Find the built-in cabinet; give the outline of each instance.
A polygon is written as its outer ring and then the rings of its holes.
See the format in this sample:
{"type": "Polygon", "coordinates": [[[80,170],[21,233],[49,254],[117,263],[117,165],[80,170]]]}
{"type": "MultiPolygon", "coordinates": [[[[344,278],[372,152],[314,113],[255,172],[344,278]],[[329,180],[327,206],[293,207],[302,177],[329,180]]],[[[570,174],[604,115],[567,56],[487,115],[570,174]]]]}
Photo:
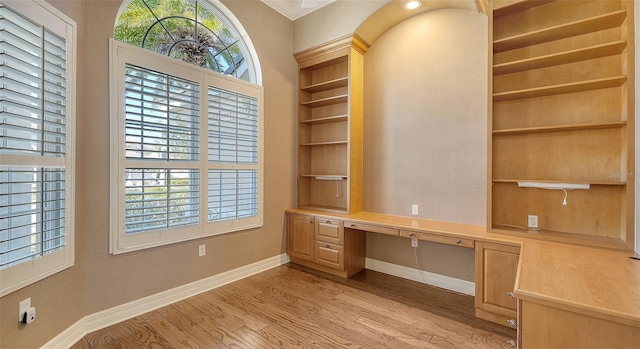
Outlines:
{"type": "Polygon", "coordinates": [[[314,246],[315,236],[315,222],[314,217],[310,216],[296,215],[287,215],[287,254],[292,258],[313,262],[315,259],[315,250],[314,246]]]}
{"type": "Polygon", "coordinates": [[[634,50],[633,1],[575,1],[571,0],[531,1],[492,1],[490,15],[492,102],[490,106],[491,142],[490,229],[494,232],[544,238],[582,244],[631,249],[634,240],[634,50]],[[537,228],[530,224],[529,215],[537,216],[537,228]]]}
{"type": "Polygon", "coordinates": [[[363,55],[367,47],[356,37],[350,36],[333,41],[322,46],[298,53],[295,57],[299,65],[298,124],[298,154],[297,207],[328,212],[351,213],[362,211],[362,198],[363,86],[363,55]]]}
{"type": "Polygon", "coordinates": [[[366,237],[364,231],[353,230],[346,234],[343,221],[321,216],[302,215],[287,213],[287,250],[292,262],[323,271],[337,276],[349,277],[365,268],[366,237]]]}
{"type": "Polygon", "coordinates": [[[615,348],[620,349],[631,349],[640,347],[640,328],[624,323],[618,318],[606,319],[563,309],[554,305],[544,305],[533,302],[519,300],[519,310],[521,326],[518,330],[518,341],[520,349],[533,349],[537,348],[554,349],[576,348],[587,349],[615,348]]]}
{"type": "Polygon", "coordinates": [[[514,294],[514,286],[516,279],[520,248],[519,246],[478,241],[475,246],[476,285],[475,300],[476,316],[505,326],[516,327],[517,321],[517,303],[514,294]]]}

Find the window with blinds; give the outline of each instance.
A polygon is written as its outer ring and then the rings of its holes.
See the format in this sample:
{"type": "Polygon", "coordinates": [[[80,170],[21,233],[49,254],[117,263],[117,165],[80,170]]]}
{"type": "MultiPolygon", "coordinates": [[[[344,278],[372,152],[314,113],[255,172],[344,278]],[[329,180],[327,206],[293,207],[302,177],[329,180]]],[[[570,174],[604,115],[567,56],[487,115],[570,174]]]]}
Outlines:
{"type": "Polygon", "coordinates": [[[72,229],[73,128],[74,108],[71,97],[73,89],[69,85],[73,83],[70,58],[74,57],[73,33],[75,29],[75,23],[45,4],[27,1],[14,3],[10,7],[0,2],[0,271],[3,284],[0,290],[0,296],[56,272],[73,264],[72,229]]]}
{"type": "Polygon", "coordinates": [[[157,229],[177,227],[182,225],[195,224],[199,223],[199,177],[198,170],[160,169],[126,169],[126,175],[125,221],[127,234],[157,229]]]}
{"type": "Polygon", "coordinates": [[[261,112],[262,88],[258,86],[165,57],[152,54],[145,50],[112,40],[111,45],[112,62],[118,62],[111,70],[111,79],[118,82],[111,91],[112,105],[112,129],[117,138],[112,141],[112,194],[112,222],[116,222],[111,229],[111,253],[122,253],[199,237],[258,227],[262,224],[261,112]]]}
{"type": "Polygon", "coordinates": [[[125,92],[126,116],[126,158],[178,160],[199,160],[199,85],[195,82],[127,64],[125,72],[126,86],[125,92]]]}
{"type": "MultiPolygon", "coordinates": [[[[66,153],[66,56],[64,39],[1,4],[0,5],[0,97],[0,153],[16,155],[14,159],[19,160],[22,156],[51,157],[64,158],[66,153]]],[[[64,161],[58,161],[60,168],[0,166],[0,270],[63,248],[65,239],[64,161]]]]}
{"type": "Polygon", "coordinates": [[[210,222],[249,217],[257,215],[257,199],[258,188],[257,173],[258,151],[258,103],[256,98],[218,88],[210,87],[208,91],[208,156],[209,164],[217,164],[219,169],[208,171],[208,221],[210,222]],[[248,169],[241,170],[235,169],[235,164],[244,164],[248,169]]]}

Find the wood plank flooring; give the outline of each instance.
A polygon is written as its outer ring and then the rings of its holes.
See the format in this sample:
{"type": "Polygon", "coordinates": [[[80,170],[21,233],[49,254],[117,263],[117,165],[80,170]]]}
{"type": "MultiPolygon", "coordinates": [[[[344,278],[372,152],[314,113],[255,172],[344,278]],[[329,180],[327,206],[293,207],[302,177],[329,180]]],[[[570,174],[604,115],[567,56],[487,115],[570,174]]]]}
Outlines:
{"type": "Polygon", "coordinates": [[[368,270],[362,272],[346,280],[291,264],[287,264],[218,288],[86,335],[71,349],[124,348],[341,348],[405,348],[458,349],[509,348],[506,342],[516,336],[516,331],[474,318],[474,298],[415,282],[368,270]]]}

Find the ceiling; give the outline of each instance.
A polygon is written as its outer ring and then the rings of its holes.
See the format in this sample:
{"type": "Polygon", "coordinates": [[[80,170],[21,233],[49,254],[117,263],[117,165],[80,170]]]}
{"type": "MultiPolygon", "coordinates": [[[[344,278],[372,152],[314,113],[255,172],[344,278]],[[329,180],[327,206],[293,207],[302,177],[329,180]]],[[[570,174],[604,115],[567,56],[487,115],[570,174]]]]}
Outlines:
{"type": "Polygon", "coordinates": [[[337,0],[261,0],[261,1],[288,18],[293,21],[337,0]]]}

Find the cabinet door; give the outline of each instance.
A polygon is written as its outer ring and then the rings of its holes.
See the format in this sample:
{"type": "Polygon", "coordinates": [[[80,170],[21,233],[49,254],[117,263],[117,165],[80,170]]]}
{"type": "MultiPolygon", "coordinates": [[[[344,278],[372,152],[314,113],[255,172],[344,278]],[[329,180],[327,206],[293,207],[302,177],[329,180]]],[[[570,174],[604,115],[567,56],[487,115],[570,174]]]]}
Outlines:
{"type": "Polygon", "coordinates": [[[482,242],[476,243],[476,290],[475,303],[477,316],[506,326],[512,326],[506,321],[517,319],[516,313],[517,303],[512,293],[514,288],[519,256],[519,247],[513,246],[482,242]]]}
{"type": "Polygon", "coordinates": [[[287,220],[287,252],[291,258],[297,258],[310,261],[314,261],[315,257],[314,252],[315,247],[314,238],[314,217],[310,216],[296,215],[288,215],[287,220]]]}

